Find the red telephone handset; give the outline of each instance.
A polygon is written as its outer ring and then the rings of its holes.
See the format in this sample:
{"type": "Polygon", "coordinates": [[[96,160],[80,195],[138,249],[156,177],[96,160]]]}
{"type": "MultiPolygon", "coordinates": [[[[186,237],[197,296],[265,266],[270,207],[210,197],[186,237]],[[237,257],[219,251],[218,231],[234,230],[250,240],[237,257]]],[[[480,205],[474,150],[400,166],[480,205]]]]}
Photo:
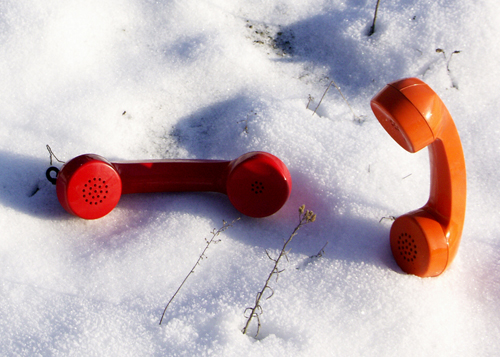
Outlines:
{"type": "Polygon", "coordinates": [[[268,153],[262,152],[251,152],[231,161],[203,160],[160,160],[145,162],[121,162],[111,163],[102,157],[94,154],[87,154],[76,157],[63,166],[57,176],[56,187],[58,199],[64,209],[70,213],[85,219],[95,219],[105,216],[116,206],[122,194],[149,192],[210,191],[227,194],[231,202],[239,212],[251,217],[265,217],[275,213],[285,204],[291,192],[292,182],[288,169],[280,159],[268,153]]]}
{"type": "Polygon", "coordinates": [[[440,275],[452,262],[458,250],[464,223],[466,204],[466,167],[460,138],[451,116],[441,99],[428,85],[416,78],[408,78],[388,84],[371,100],[371,107],[376,117],[384,128],[398,144],[413,154],[428,145],[430,159],[431,177],[430,198],[422,208],[398,217],[392,225],[390,235],[391,249],[396,261],[403,271],[423,277],[440,275]]]}

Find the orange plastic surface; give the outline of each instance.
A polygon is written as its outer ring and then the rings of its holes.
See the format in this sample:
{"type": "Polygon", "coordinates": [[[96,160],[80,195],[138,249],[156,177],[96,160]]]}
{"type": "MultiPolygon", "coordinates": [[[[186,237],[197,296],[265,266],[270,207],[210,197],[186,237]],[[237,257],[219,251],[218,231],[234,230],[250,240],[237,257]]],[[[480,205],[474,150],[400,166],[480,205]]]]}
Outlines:
{"type": "Polygon", "coordinates": [[[371,107],[378,120],[395,141],[408,151],[414,153],[427,146],[429,152],[431,169],[430,174],[431,180],[429,201],[422,208],[399,217],[391,228],[391,248],[397,263],[405,272],[423,277],[440,275],[452,262],[457,253],[463,229],[466,205],[466,167],[460,138],[455,125],[449,112],[440,98],[427,84],[416,78],[408,78],[386,85],[371,101],[371,107]]]}

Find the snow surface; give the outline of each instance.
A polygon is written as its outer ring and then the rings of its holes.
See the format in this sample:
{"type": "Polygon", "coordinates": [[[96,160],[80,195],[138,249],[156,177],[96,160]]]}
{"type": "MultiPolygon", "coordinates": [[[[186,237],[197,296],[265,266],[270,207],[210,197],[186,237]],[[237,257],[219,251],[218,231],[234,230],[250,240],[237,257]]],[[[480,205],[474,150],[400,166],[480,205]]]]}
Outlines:
{"type": "Polygon", "coordinates": [[[490,356],[500,354],[500,223],[497,211],[500,198],[499,170],[500,48],[500,4],[494,0],[417,0],[381,1],[375,35],[368,37],[376,0],[184,0],[180,1],[124,0],[5,0],[0,5],[0,350],[3,355],[157,356],[161,355],[276,356],[490,356]],[[277,214],[261,220],[244,217],[221,235],[170,306],[162,326],[158,325],[163,308],[198,258],[212,229],[240,216],[224,195],[204,193],[124,195],[116,209],[102,219],[87,221],[68,215],[58,203],[54,187],[44,177],[50,160],[45,145],[49,144],[59,159],[66,161],[82,153],[97,153],[111,160],[175,158],[232,159],[248,151],[265,150],[283,159],[293,176],[293,190],[289,201],[277,214]],[[430,188],[427,149],[409,155],[388,136],[370,110],[369,101],[387,82],[413,76],[421,78],[441,96],[454,118],[463,142],[468,172],[468,207],[461,247],[452,267],[439,277],[423,279],[401,273],[388,248],[391,221],[380,218],[400,215],[424,204],[430,188]],[[252,305],[272,266],[265,252],[276,255],[298,221],[298,207],[303,203],[317,214],[317,221],[302,228],[291,243],[279,280],[271,282],[275,295],[264,302],[259,338],[242,334],[245,308],[252,305]],[[311,115],[331,80],[335,80],[348,103],[332,85],[315,115],[311,115]],[[328,242],[322,258],[310,259],[328,242]]]}

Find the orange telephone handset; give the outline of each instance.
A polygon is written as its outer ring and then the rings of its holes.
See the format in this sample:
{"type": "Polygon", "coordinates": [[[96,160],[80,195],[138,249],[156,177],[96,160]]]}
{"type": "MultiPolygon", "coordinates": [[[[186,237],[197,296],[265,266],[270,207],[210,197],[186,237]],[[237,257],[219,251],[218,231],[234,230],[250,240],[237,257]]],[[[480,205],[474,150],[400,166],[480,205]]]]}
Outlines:
{"type": "Polygon", "coordinates": [[[430,158],[431,176],[430,198],[426,204],[421,208],[398,217],[392,225],[390,233],[391,250],[396,261],[403,271],[423,277],[438,276],[451,264],[458,250],[464,223],[466,203],[466,167],[460,138],[452,118],[441,99],[427,84],[416,78],[407,78],[386,85],[371,101],[371,107],[379,122],[397,143],[409,152],[414,153],[427,146],[430,158]]]}

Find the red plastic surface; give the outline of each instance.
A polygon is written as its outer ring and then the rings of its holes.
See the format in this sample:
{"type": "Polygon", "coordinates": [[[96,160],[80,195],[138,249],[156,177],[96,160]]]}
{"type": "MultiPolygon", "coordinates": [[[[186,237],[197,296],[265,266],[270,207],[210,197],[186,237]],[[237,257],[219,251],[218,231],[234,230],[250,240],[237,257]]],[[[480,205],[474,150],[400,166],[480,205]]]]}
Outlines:
{"type": "Polygon", "coordinates": [[[119,200],[121,195],[122,185],[120,177],[112,165],[103,158],[97,155],[89,154],[76,157],[64,165],[57,177],[56,188],[58,199],[64,209],[70,213],[85,219],[94,219],[99,218],[107,214],[115,207],[119,200]]]}
{"type": "Polygon", "coordinates": [[[247,216],[256,217],[266,217],[278,211],[286,202],[291,192],[292,182],[290,174],[283,162],[276,157],[270,154],[261,152],[244,154],[229,164],[225,188],[225,192],[236,209],[247,216]]]}
{"type": "Polygon", "coordinates": [[[436,276],[441,274],[452,262],[458,250],[464,224],[466,203],[466,167],[460,137],[450,114],[438,95],[427,84],[416,78],[408,78],[389,84],[372,99],[371,106],[378,120],[395,141],[409,152],[416,152],[427,146],[429,151],[431,171],[431,183],[429,200],[422,208],[399,217],[394,223],[391,229],[391,248],[398,265],[406,272],[420,276],[436,276]]]}
{"type": "Polygon", "coordinates": [[[224,177],[225,171],[230,161],[186,160],[155,160],[147,162],[115,162],[113,165],[123,181],[122,194],[154,192],[169,192],[200,191],[225,192],[224,184],[225,186],[224,177]]]}
{"type": "Polygon", "coordinates": [[[289,171],[281,160],[271,154],[262,152],[251,152],[231,161],[205,160],[155,160],[147,162],[121,162],[111,163],[98,155],[88,154],[77,157],[65,164],[59,173],[56,184],[57,195],[62,206],[70,213],[86,219],[96,219],[108,214],[117,204],[121,194],[156,192],[209,191],[227,194],[234,207],[243,214],[253,217],[265,217],[275,213],[285,204],[291,192],[292,183],[289,171]]]}

